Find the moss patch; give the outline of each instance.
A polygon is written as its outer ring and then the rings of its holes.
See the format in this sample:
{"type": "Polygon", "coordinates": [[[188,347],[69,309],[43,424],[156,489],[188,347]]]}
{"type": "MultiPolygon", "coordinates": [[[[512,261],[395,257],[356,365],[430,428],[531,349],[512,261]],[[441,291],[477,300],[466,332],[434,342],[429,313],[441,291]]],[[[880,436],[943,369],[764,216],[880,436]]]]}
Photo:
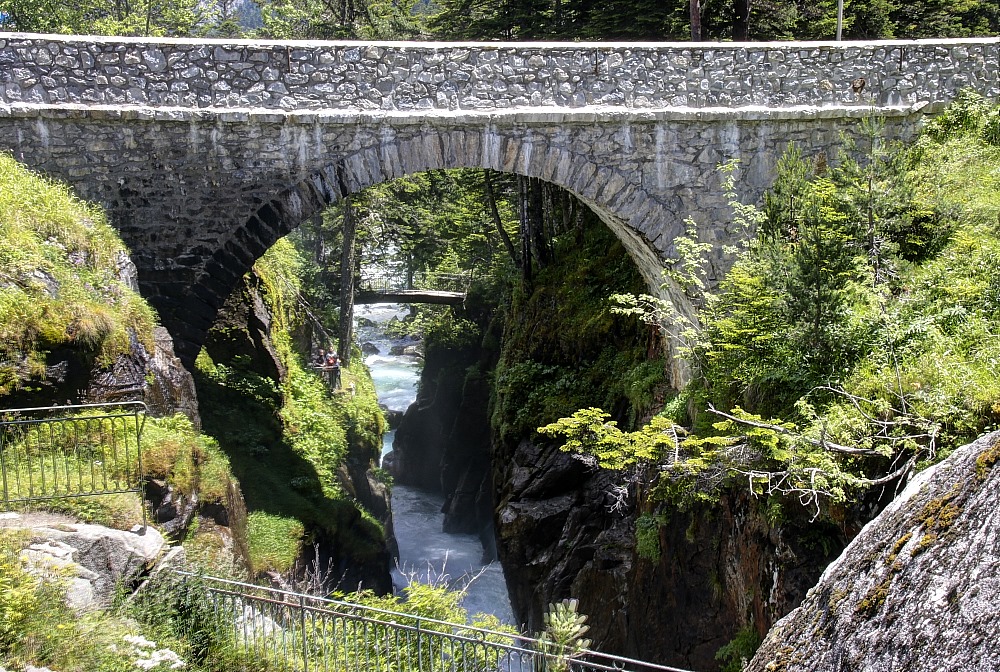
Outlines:
{"type": "Polygon", "coordinates": [[[976,460],[975,470],[978,480],[984,480],[988,473],[1000,458],[1000,439],[996,439],[991,447],[981,453],[976,460]]]}
{"type": "Polygon", "coordinates": [[[966,494],[961,483],[957,483],[943,496],[929,501],[918,515],[918,519],[925,533],[919,543],[911,552],[911,556],[914,557],[924,551],[940,538],[948,532],[962,511],[966,494]]]}
{"type": "Polygon", "coordinates": [[[864,615],[870,617],[879,610],[887,598],[896,571],[895,567],[879,582],[868,591],[864,598],[860,601],[855,609],[855,613],[864,615]]]}
{"type": "Polygon", "coordinates": [[[885,564],[888,566],[894,563],[900,550],[906,545],[913,536],[913,532],[911,531],[901,537],[894,545],[890,553],[885,560],[885,564]]]}
{"type": "Polygon", "coordinates": [[[125,247],[115,231],[107,224],[103,211],[75,197],[69,188],[28,171],[9,155],[0,153],[0,212],[2,216],[2,235],[0,239],[0,396],[15,392],[33,380],[45,379],[48,353],[70,348],[89,364],[109,365],[114,358],[131,350],[134,336],[151,350],[154,319],[151,307],[119,278],[118,269],[125,247]]]}

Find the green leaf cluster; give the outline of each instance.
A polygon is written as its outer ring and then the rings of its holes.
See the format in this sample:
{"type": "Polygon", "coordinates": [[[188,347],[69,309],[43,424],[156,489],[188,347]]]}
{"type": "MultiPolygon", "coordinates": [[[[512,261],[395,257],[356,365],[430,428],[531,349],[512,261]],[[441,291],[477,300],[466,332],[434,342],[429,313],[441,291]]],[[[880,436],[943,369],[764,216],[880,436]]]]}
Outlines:
{"type": "Polygon", "coordinates": [[[678,444],[677,427],[667,419],[657,416],[638,430],[630,432],[621,430],[610,415],[598,408],[580,409],[573,414],[548,425],[537,428],[538,433],[551,437],[564,437],[563,450],[591,455],[597,459],[597,463],[601,468],[619,470],[660,458],[674,448],[678,444]]]}

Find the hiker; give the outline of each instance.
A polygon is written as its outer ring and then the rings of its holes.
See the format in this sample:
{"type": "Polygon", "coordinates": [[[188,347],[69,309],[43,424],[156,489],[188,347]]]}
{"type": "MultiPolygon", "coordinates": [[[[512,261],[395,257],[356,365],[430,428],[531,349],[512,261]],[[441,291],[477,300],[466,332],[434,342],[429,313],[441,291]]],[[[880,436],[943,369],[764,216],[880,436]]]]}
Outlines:
{"type": "Polygon", "coordinates": [[[328,364],[332,369],[332,381],[334,389],[340,389],[341,385],[341,371],[340,358],[336,352],[331,352],[328,356],[328,364]]]}

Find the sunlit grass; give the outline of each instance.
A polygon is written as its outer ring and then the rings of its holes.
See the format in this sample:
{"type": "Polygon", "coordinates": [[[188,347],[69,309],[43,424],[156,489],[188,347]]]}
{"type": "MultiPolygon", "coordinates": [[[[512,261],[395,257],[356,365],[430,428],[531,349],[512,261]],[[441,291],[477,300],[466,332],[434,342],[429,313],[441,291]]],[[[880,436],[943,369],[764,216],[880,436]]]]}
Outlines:
{"type": "Polygon", "coordinates": [[[0,394],[10,393],[32,375],[39,375],[44,369],[44,353],[59,346],[74,346],[92,355],[101,364],[109,364],[114,357],[128,351],[132,332],[146,347],[152,347],[153,312],[149,306],[117,277],[117,267],[126,250],[100,209],[78,199],[65,186],[32,173],[5,154],[0,154],[0,339],[0,394]]]}

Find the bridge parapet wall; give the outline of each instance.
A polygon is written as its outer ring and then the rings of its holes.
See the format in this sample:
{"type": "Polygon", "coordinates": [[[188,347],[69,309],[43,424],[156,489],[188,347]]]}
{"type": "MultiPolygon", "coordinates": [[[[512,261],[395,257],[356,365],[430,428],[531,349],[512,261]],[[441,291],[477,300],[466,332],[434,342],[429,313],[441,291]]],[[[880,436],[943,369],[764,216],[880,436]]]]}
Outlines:
{"type": "Polygon", "coordinates": [[[857,42],[703,43],[642,44],[594,43],[277,42],[52,36],[0,33],[0,105],[144,107],[431,112],[435,110],[492,111],[556,108],[647,109],[745,107],[765,108],[901,106],[948,102],[957,90],[969,86],[991,97],[1000,97],[1000,39],[857,42]],[[856,91],[859,78],[864,78],[864,89],[856,91]]]}

